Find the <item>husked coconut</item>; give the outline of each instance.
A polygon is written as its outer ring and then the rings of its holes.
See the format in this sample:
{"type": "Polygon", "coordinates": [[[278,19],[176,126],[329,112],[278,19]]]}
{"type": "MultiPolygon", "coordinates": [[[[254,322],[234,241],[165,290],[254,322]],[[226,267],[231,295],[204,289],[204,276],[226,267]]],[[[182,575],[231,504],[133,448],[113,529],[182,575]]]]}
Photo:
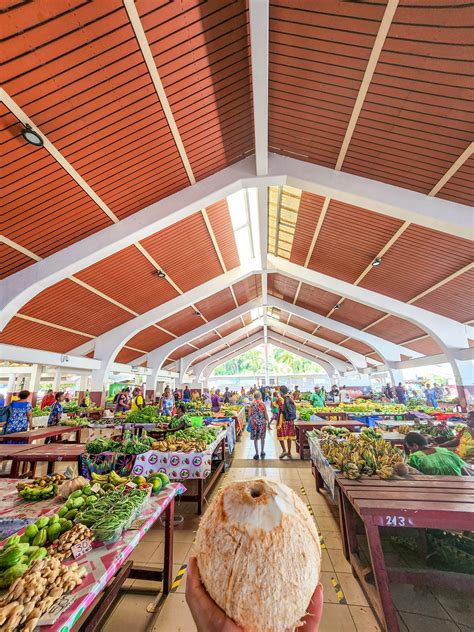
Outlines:
{"type": "Polygon", "coordinates": [[[279,482],[266,479],[229,483],[218,495],[201,520],[196,539],[196,557],[202,581],[209,595],[232,620],[244,629],[254,632],[285,632],[297,628],[306,611],[319,579],[321,559],[321,548],[315,524],[302,500],[287,486],[279,482]]]}

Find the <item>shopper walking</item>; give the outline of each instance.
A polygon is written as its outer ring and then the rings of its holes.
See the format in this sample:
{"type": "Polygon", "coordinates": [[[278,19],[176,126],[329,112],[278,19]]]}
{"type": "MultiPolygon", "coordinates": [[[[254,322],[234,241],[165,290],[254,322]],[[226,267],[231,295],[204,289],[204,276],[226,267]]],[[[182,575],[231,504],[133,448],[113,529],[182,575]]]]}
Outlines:
{"type": "Polygon", "coordinates": [[[229,404],[231,400],[231,394],[229,390],[229,387],[225,387],[225,390],[223,396],[223,403],[225,404],[229,404]]]}
{"type": "Polygon", "coordinates": [[[28,399],[31,393],[27,390],[23,390],[19,392],[19,399],[11,402],[9,406],[10,410],[10,416],[3,429],[3,434],[8,434],[27,431],[32,429],[32,406],[28,399]]]}
{"type": "Polygon", "coordinates": [[[343,403],[350,403],[351,399],[348,391],[345,385],[343,385],[340,390],[339,393],[340,402],[343,403]]]}
{"type": "Polygon", "coordinates": [[[265,458],[264,445],[267,425],[269,422],[267,409],[262,400],[262,395],[260,391],[256,390],[254,393],[254,400],[248,407],[248,428],[250,428],[250,435],[252,440],[254,441],[255,451],[254,459],[265,458]],[[260,442],[260,456],[259,458],[258,445],[259,440],[260,442]]]}
{"type": "Polygon", "coordinates": [[[405,405],[407,404],[407,392],[405,388],[402,383],[403,382],[399,382],[398,386],[396,388],[396,393],[397,399],[400,404],[405,405]]]}
{"type": "Polygon", "coordinates": [[[427,406],[434,407],[432,408],[437,408],[438,406],[438,402],[436,398],[435,389],[431,388],[430,384],[427,384],[424,393],[426,400],[427,406]]]}
{"type": "Polygon", "coordinates": [[[282,451],[279,457],[281,459],[287,457],[291,459],[293,458],[291,453],[292,445],[292,441],[296,440],[294,421],[296,420],[296,407],[294,402],[290,395],[287,387],[283,385],[280,388],[280,395],[277,400],[279,409],[277,427],[277,435],[282,451]]]}
{"type": "Polygon", "coordinates": [[[311,394],[310,399],[311,405],[314,407],[324,407],[325,405],[324,395],[319,385],[314,387],[314,392],[311,394]]]}
{"type": "Polygon", "coordinates": [[[58,425],[61,421],[63,410],[62,403],[64,399],[64,392],[57,392],[55,396],[55,401],[52,407],[48,420],[48,426],[58,425]]]}
{"type": "Polygon", "coordinates": [[[160,406],[161,414],[165,416],[172,416],[173,412],[173,409],[175,405],[175,399],[173,395],[169,386],[166,387],[160,401],[160,406]]]}

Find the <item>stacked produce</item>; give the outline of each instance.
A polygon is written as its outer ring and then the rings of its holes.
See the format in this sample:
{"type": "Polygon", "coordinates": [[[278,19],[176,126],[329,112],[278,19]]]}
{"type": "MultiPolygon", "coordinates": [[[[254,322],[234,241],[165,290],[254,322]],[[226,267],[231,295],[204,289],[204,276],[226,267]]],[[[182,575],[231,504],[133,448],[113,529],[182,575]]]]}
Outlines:
{"type": "Polygon", "coordinates": [[[329,425],[327,426],[322,427],[321,431],[326,434],[333,435],[337,437],[343,437],[350,433],[349,429],[342,427],[338,427],[329,425]]]}
{"type": "Polygon", "coordinates": [[[150,450],[154,440],[144,435],[140,437],[125,434],[122,440],[118,441],[110,438],[102,437],[98,437],[87,443],[85,447],[86,452],[90,454],[99,454],[105,452],[114,452],[124,454],[140,454],[150,450]]]}
{"type": "Polygon", "coordinates": [[[200,427],[198,428],[187,428],[168,435],[166,439],[159,441],[153,443],[152,449],[160,451],[181,452],[202,452],[206,450],[208,446],[214,442],[220,430],[210,427],[200,427]]]}
{"type": "Polygon", "coordinates": [[[442,423],[435,425],[430,423],[426,424],[415,424],[412,429],[414,431],[419,432],[432,438],[437,442],[441,442],[448,441],[453,438],[455,434],[453,430],[448,427],[446,423],[442,423]]]}
{"type": "Polygon", "coordinates": [[[58,494],[58,485],[66,479],[63,474],[55,474],[50,476],[46,475],[41,477],[36,478],[31,481],[22,481],[17,484],[17,489],[21,497],[29,501],[39,501],[54,497],[58,494]]]}
{"type": "Polygon", "coordinates": [[[33,407],[31,412],[33,417],[47,416],[49,415],[51,410],[51,406],[45,406],[42,410],[39,405],[37,405],[33,407]]]}
{"type": "Polygon", "coordinates": [[[48,554],[62,561],[72,555],[72,547],[87,538],[91,543],[94,539],[92,531],[82,524],[76,524],[69,530],[61,535],[57,541],[49,547],[48,554]]]}
{"type": "Polygon", "coordinates": [[[231,416],[235,415],[240,411],[242,407],[241,405],[223,404],[222,404],[221,408],[221,412],[226,416],[231,416]]]}
{"type": "Polygon", "coordinates": [[[157,407],[153,406],[147,406],[139,410],[127,413],[126,419],[126,423],[149,424],[153,423],[154,424],[168,423],[170,417],[163,416],[159,414],[157,407]]]}
{"type": "Polygon", "coordinates": [[[102,542],[112,542],[118,539],[122,533],[140,513],[144,504],[148,497],[146,489],[134,488],[125,494],[123,487],[111,492],[95,502],[93,506],[89,507],[77,514],[74,521],[90,528],[95,539],[102,542]]]}
{"type": "Polygon", "coordinates": [[[13,582],[9,590],[0,600],[0,628],[6,632],[17,630],[24,632],[33,632],[36,627],[41,616],[45,613],[66,593],[70,592],[78,585],[82,583],[82,579],[86,573],[85,569],[79,567],[77,563],[65,566],[56,558],[48,556],[37,561],[20,577],[13,582]]]}
{"type": "Polygon", "coordinates": [[[323,454],[332,465],[350,479],[356,479],[363,475],[374,476],[384,479],[390,478],[395,474],[402,476],[406,475],[407,471],[403,458],[402,452],[383,439],[372,429],[367,428],[362,430],[359,434],[349,434],[342,438],[320,431],[314,431],[307,434],[318,439],[323,454]]]}

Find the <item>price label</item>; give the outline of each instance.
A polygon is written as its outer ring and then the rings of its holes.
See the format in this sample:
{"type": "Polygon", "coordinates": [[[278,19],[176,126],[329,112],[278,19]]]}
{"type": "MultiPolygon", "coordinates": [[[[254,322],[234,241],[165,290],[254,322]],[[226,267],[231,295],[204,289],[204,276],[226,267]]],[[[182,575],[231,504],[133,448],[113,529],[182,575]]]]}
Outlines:
{"type": "Polygon", "coordinates": [[[100,491],[101,487],[98,483],[96,483],[91,487],[91,491],[94,493],[96,493],[100,491]]]}
{"type": "Polygon", "coordinates": [[[131,481],[130,481],[126,483],[125,488],[129,490],[133,489],[137,487],[137,484],[131,481]]]}
{"type": "Polygon", "coordinates": [[[59,600],[54,603],[48,611],[42,615],[38,622],[37,626],[48,626],[52,625],[56,622],[63,612],[69,609],[73,604],[76,600],[77,596],[71,594],[67,594],[62,596],[59,600]]]}
{"type": "Polygon", "coordinates": [[[143,525],[147,522],[148,518],[142,519],[144,518],[139,518],[132,522],[132,523],[129,529],[130,530],[137,530],[141,529],[143,525]]]}
{"type": "Polygon", "coordinates": [[[88,553],[92,549],[92,545],[89,539],[85,537],[85,539],[81,541],[76,543],[71,547],[71,551],[73,555],[74,559],[78,559],[88,553]]]}

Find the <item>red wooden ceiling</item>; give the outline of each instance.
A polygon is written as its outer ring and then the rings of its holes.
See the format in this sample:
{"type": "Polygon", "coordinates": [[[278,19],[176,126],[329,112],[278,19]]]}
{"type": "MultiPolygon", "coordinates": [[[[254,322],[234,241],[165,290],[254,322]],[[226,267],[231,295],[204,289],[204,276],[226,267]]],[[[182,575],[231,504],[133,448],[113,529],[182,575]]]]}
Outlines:
{"type": "Polygon", "coordinates": [[[273,273],[268,275],[268,279],[267,283],[268,287],[268,293],[282,300],[292,303],[296,294],[298,285],[298,281],[289,278],[278,273],[273,273]]]}
{"type": "Polygon", "coordinates": [[[0,241],[0,280],[34,263],[34,260],[15,249],[12,248],[0,241]]]}
{"type": "Polygon", "coordinates": [[[153,350],[160,346],[173,340],[173,337],[156,327],[152,326],[141,331],[127,341],[127,346],[148,351],[153,350]]]}
{"type": "Polygon", "coordinates": [[[430,311],[434,311],[442,315],[459,321],[465,323],[474,319],[474,268],[459,276],[426,295],[422,298],[414,302],[414,305],[426,309],[430,311]]]}
{"type": "Polygon", "coordinates": [[[299,265],[304,265],[306,260],[319,218],[321,213],[325,198],[303,191],[300,200],[290,260],[299,265]]]}
{"type": "Polygon", "coordinates": [[[474,156],[471,156],[448,181],[437,194],[437,197],[443,198],[449,200],[470,206],[474,206],[474,156]]]}
{"type": "Polygon", "coordinates": [[[197,309],[201,312],[206,319],[210,321],[236,308],[235,302],[230,289],[225,289],[196,304],[197,309]]]}
{"type": "Polygon", "coordinates": [[[253,275],[233,285],[234,292],[238,303],[242,305],[254,299],[258,298],[261,294],[261,280],[260,275],[253,275]]]}
{"type": "Polygon", "coordinates": [[[37,349],[46,349],[53,352],[64,353],[84,343],[90,341],[90,338],[34,322],[29,321],[15,316],[0,333],[0,343],[29,347],[37,349]]]}
{"type": "Polygon", "coordinates": [[[229,270],[240,265],[240,262],[234,235],[232,224],[228,207],[227,200],[224,199],[206,208],[207,213],[212,226],[219,250],[220,250],[226,269],[229,270]]]}

